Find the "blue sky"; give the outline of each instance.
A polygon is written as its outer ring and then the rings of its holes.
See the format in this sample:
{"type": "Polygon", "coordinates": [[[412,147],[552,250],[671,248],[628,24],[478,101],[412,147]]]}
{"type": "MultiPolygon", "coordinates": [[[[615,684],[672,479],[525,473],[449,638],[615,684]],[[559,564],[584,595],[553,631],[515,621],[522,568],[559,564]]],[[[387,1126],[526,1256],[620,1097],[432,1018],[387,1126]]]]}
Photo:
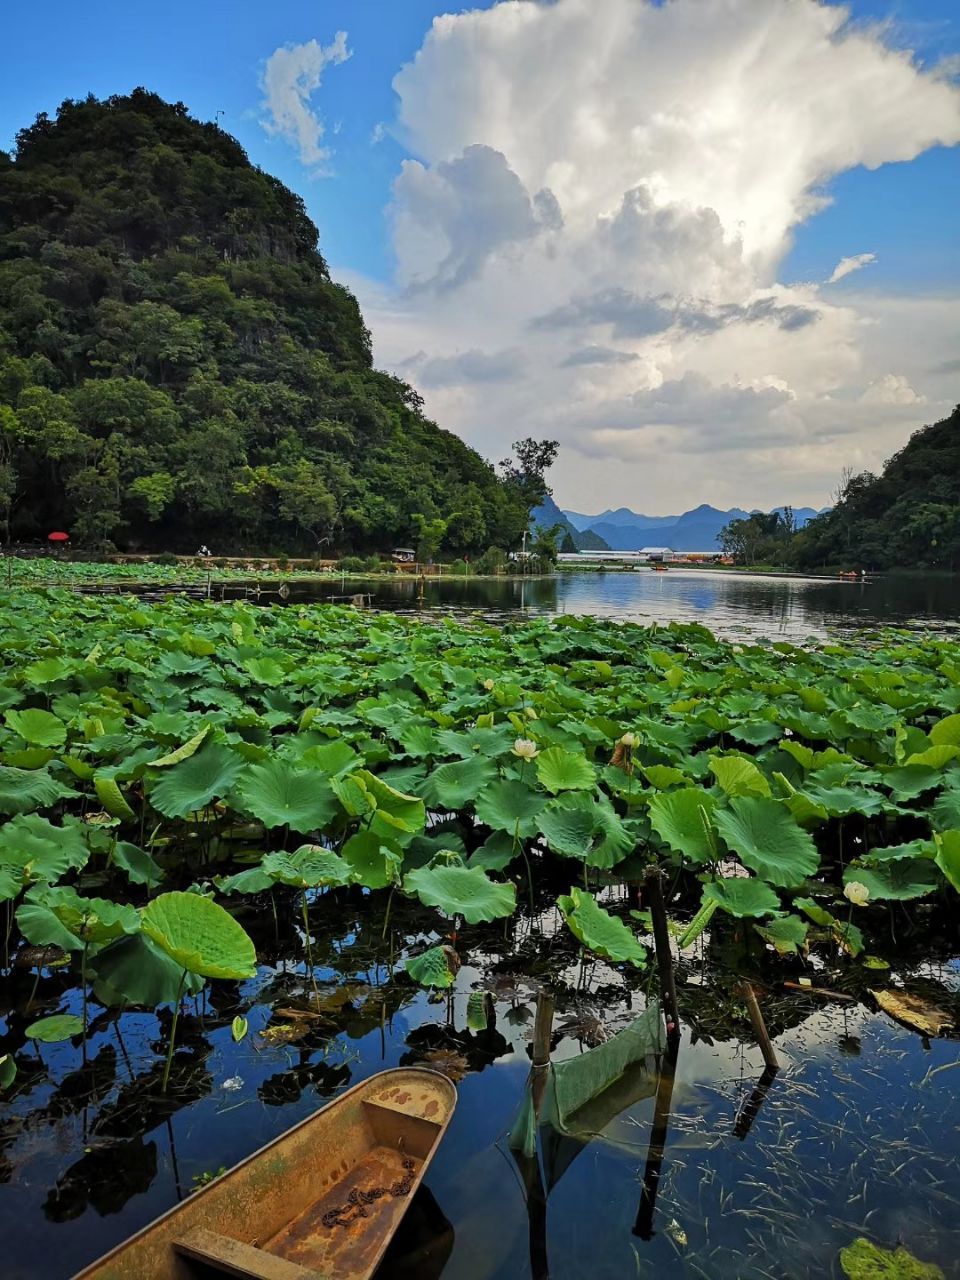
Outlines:
{"type": "Polygon", "coordinates": [[[562,444],[553,484],[560,504],[585,512],[623,505],[661,515],[697,506],[824,506],[843,468],[876,469],[921,425],[946,416],[960,397],[960,235],[960,0],[849,0],[850,27],[832,31],[838,6],[823,0],[548,0],[521,4],[444,5],[435,0],[122,0],[49,0],[43,7],[18,0],[4,18],[4,55],[0,73],[0,147],[11,148],[17,130],[67,97],[107,96],[143,85],[234,134],[255,162],[304,196],[332,272],[355,289],[373,335],[376,362],[415,383],[431,416],[494,460],[521,434],[555,438],[562,444]],[[323,176],[302,158],[313,145],[330,151],[323,176]],[[342,30],[350,58],[322,56],[342,30]],[[303,101],[298,87],[320,68],[321,84],[303,101]],[[273,115],[264,108],[263,76],[274,82],[273,115]],[[433,19],[445,13],[442,36],[427,39],[433,19]],[[285,114],[302,132],[277,133],[285,114]]]}
{"type": "MultiPolygon", "coordinates": [[[[18,2],[4,14],[5,55],[0,84],[0,147],[11,147],[15,133],[41,111],[53,112],[64,97],[105,96],[142,84],[171,99],[182,99],[198,118],[219,117],[224,128],[239,138],[253,160],[301,193],[321,231],[321,247],[331,264],[377,278],[387,277],[393,264],[384,212],[401,159],[409,152],[388,133],[396,108],[392,77],[416,53],[434,16],[490,4],[457,5],[425,0],[173,0],[161,6],[117,0],[90,0],[84,4],[54,0],[42,6],[18,2]],[[259,80],[265,61],[277,47],[315,39],[326,45],[338,29],[347,31],[350,60],[327,71],[316,100],[328,124],[326,142],[333,151],[330,177],[310,177],[287,140],[267,137],[261,125],[259,80]],[[371,145],[371,134],[379,122],[389,129],[378,145],[371,145]]],[[[839,259],[867,247],[879,258],[868,274],[852,277],[836,288],[939,288],[960,282],[960,239],[954,228],[960,202],[960,161],[955,151],[938,148],[910,163],[849,171],[829,184],[833,205],[799,229],[780,275],[788,280],[822,279],[839,259]]],[[[852,0],[854,19],[890,23],[892,42],[911,49],[926,64],[960,52],[960,7],[955,0],[852,0]]]]}

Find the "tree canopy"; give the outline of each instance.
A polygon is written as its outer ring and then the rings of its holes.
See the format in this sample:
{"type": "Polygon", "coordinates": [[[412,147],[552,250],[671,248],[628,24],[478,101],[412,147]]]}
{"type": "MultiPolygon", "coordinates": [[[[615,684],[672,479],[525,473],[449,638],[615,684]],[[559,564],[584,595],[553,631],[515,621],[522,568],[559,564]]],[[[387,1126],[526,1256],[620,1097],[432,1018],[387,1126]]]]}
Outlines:
{"type": "Polygon", "coordinates": [[[353,294],[332,280],[300,197],[251,164],[234,138],[141,88],[127,96],[64,102],[53,120],[43,115],[18,135],[13,155],[0,152],[0,522],[8,541],[66,528],[81,544],[189,550],[203,541],[220,550],[381,549],[416,538],[424,522],[444,521],[444,548],[458,554],[515,544],[526,526],[534,487],[524,458],[503,477],[460,439],[426,419],[415,389],[372,366],[370,337],[353,294]]]}

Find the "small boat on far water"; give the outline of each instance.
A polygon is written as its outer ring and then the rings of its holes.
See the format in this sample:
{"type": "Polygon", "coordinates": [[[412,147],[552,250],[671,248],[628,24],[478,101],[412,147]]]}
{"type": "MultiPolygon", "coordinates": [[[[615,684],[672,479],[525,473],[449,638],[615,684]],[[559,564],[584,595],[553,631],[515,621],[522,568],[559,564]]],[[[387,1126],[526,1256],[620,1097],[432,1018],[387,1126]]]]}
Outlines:
{"type": "Polygon", "coordinates": [[[662,572],[667,571],[668,567],[665,563],[658,561],[651,562],[651,569],[656,572],[662,572]]]}
{"type": "Polygon", "coordinates": [[[387,1248],[443,1136],[456,1105],[457,1091],[448,1078],[434,1071],[413,1067],[387,1070],[363,1081],[191,1196],[76,1275],[73,1280],[197,1280],[217,1274],[261,1280],[369,1280],[387,1248]]]}

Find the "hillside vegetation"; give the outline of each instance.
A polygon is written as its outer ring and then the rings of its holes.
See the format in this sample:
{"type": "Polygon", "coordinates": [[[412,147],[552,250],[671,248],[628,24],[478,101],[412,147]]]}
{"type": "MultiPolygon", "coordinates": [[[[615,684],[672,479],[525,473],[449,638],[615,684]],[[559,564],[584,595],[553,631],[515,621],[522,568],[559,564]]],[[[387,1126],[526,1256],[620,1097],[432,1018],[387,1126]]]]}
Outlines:
{"type": "Polygon", "coordinates": [[[502,480],[476,452],[423,417],[420,398],[405,382],[372,368],[370,338],[353,295],[332,281],[300,197],[252,165],[235,139],[142,89],[127,96],[62,104],[54,121],[43,116],[19,134],[13,156],[0,152],[0,520],[6,540],[32,538],[62,528],[87,545],[190,550],[203,541],[217,549],[377,549],[414,541],[427,521],[442,529],[444,550],[463,554],[516,543],[526,524],[529,504],[521,486],[502,480]]]}
{"type": "Polygon", "coordinates": [[[887,461],[879,477],[867,472],[848,478],[835,508],[811,521],[792,541],[792,558],[802,567],[843,564],[863,568],[920,567],[954,570],[960,567],[960,405],[948,418],[917,431],[900,451],[887,461]]]}

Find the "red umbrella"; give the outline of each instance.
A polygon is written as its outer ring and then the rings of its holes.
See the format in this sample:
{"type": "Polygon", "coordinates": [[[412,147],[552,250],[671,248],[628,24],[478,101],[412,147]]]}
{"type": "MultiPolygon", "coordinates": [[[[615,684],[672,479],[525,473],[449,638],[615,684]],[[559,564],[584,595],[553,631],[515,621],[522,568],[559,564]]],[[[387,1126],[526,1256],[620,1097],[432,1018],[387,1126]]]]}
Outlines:
{"type": "Polygon", "coordinates": [[[48,541],[61,543],[69,541],[70,534],[62,531],[53,531],[48,536],[48,541]]]}

